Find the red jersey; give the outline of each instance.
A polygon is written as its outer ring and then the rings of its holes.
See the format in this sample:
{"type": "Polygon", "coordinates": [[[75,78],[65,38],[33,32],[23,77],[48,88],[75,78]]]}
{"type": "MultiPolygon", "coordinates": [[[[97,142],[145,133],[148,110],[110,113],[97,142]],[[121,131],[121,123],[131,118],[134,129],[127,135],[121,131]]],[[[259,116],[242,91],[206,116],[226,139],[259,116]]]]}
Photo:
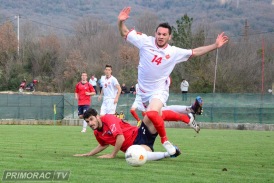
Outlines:
{"type": "Polygon", "coordinates": [[[100,145],[104,146],[105,145],[110,145],[115,146],[116,142],[116,136],[122,134],[124,135],[125,140],[120,150],[124,152],[132,145],[134,141],[138,134],[138,127],[134,126],[132,126],[128,123],[125,122],[111,114],[107,114],[103,116],[102,115],[101,119],[103,126],[102,125],[102,130],[94,130],[94,134],[96,138],[100,145]]]}
{"type": "Polygon", "coordinates": [[[95,92],[95,91],[92,85],[88,82],[87,81],[84,85],[82,82],[78,82],[80,83],[77,83],[75,89],[75,93],[79,94],[78,95],[78,105],[90,105],[91,103],[91,97],[90,95],[86,95],[85,92],[95,92]]]}

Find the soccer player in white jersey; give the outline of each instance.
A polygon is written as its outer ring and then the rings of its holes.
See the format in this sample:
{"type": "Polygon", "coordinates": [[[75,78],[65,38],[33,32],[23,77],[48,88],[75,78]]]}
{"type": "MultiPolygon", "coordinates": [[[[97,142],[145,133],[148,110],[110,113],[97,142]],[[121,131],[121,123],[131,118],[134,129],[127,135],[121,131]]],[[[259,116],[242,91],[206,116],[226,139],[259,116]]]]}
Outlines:
{"type": "Polygon", "coordinates": [[[112,66],[110,65],[106,65],[105,67],[104,74],[105,72],[105,77],[102,77],[101,80],[103,87],[101,92],[98,98],[98,102],[99,101],[102,99],[102,95],[104,97],[100,112],[101,117],[102,116],[106,114],[115,114],[116,108],[121,91],[121,88],[119,83],[117,79],[113,76],[112,75],[112,66]]]}
{"type": "Polygon", "coordinates": [[[121,36],[125,38],[129,42],[138,48],[139,48],[140,61],[138,67],[138,80],[140,91],[140,93],[143,103],[148,104],[146,116],[144,118],[144,123],[153,123],[161,139],[161,141],[164,147],[170,155],[174,154],[176,150],[174,146],[168,140],[163,120],[161,116],[161,109],[167,100],[169,95],[165,88],[165,82],[171,73],[176,64],[187,60],[191,57],[199,56],[221,47],[228,42],[228,37],[222,33],[218,36],[214,44],[193,49],[184,49],[169,45],[168,43],[171,38],[171,26],[167,23],[162,23],[156,28],[155,37],[148,36],[144,34],[139,33],[134,30],[129,31],[124,22],[128,19],[131,9],[130,7],[127,7],[122,10],[118,16],[118,26],[121,36]]]}

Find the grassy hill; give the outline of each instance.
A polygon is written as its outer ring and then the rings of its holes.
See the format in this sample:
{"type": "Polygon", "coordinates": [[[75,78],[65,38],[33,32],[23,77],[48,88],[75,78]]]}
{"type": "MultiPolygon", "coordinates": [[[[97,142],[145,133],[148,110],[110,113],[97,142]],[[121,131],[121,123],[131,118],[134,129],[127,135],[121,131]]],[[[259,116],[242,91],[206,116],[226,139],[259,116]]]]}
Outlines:
{"type": "MultiPolygon", "coordinates": [[[[217,31],[222,30],[232,35],[242,35],[245,20],[248,20],[249,27],[255,32],[270,32],[274,31],[274,0],[110,0],[25,0],[0,0],[1,5],[0,10],[0,22],[1,24],[7,20],[12,20],[15,24],[14,16],[20,13],[22,25],[28,21],[41,26],[48,31],[67,33],[73,29],[73,25],[80,19],[87,16],[94,16],[103,20],[111,24],[115,24],[118,13],[124,6],[132,6],[131,20],[147,12],[153,13],[157,15],[160,21],[168,21],[174,25],[176,20],[186,13],[194,19],[194,28],[201,25],[217,31]]],[[[134,26],[132,20],[131,25],[134,26]]]]}

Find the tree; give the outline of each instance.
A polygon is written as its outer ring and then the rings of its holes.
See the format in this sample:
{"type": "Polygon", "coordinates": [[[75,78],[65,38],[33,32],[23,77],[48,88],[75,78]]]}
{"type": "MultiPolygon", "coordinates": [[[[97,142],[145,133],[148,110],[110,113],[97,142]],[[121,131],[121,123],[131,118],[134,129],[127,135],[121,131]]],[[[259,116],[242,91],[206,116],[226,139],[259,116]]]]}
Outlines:
{"type": "Polygon", "coordinates": [[[158,24],[158,19],[157,15],[151,12],[147,12],[146,10],[140,17],[136,18],[134,22],[135,22],[136,28],[137,30],[145,33],[146,34],[150,36],[154,36],[156,30],[155,29],[158,24]]]}
{"type": "Polygon", "coordinates": [[[9,22],[0,26],[0,79],[1,85],[0,89],[2,90],[7,89],[11,89],[15,87],[14,83],[10,84],[11,75],[14,68],[16,64],[17,50],[17,38],[13,25],[9,22]]]}
{"type": "MultiPolygon", "coordinates": [[[[192,58],[188,61],[177,65],[172,73],[172,78],[173,82],[172,89],[179,91],[180,82],[183,78],[188,80],[190,84],[190,92],[212,92],[212,84],[209,78],[212,78],[207,75],[210,68],[209,63],[210,58],[209,54],[204,55],[206,56],[192,58]]],[[[192,32],[192,26],[193,18],[188,17],[187,13],[182,18],[176,21],[177,25],[176,27],[172,27],[173,32],[172,45],[182,48],[189,49],[197,47],[204,45],[205,41],[205,32],[203,29],[199,29],[196,34],[192,32]]]]}
{"type": "Polygon", "coordinates": [[[64,87],[64,91],[68,91],[72,92],[74,88],[76,83],[80,80],[81,73],[83,72],[87,72],[88,69],[86,60],[83,58],[81,53],[80,50],[72,50],[69,55],[65,62],[65,67],[63,73],[63,78],[62,78],[64,87]]]}
{"type": "Polygon", "coordinates": [[[175,27],[172,26],[173,41],[173,45],[174,45],[181,48],[190,48],[192,47],[192,43],[193,39],[192,36],[192,32],[191,28],[192,26],[193,18],[188,17],[188,15],[186,14],[180,19],[176,21],[177,26],[175,27]]]}

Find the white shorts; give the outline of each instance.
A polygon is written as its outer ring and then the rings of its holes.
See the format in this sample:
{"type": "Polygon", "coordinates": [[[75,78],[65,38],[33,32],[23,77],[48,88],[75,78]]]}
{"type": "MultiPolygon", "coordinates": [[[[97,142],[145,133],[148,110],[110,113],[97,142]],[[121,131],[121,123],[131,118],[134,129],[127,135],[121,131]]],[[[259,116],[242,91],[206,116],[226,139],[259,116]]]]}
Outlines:
{"type": "Polygon", "coordinates": [[[167,90],[163,90],[161,91],[157,91],[150,93],[143,93],[141,90],[139,94],[141,96],[142,100],[142,102],[145,108],[147,108],[147,107],[153,98],[154,100],[155,98],[160,100],[163,104],[163,106],[166,106],[166,101],[167,101],[169,96],[169,92],[167,90]]]}
{"type": "Polygon", "coordinates": [[[132,108],[136,108],[141,111],[143,112],[147,111],[146,110],[142,102],[142,99],[140,98],[135,98],[133,105],[132,103],[132,108]]]}
{"type": "Polygon", "coordinates": [[[114,99],[110,98],[106,98],[105,100],[104,98],[101,108],[100,115],[111,114],[115,114],[116,110],[117,102],[115,105],[114,103],[114,99]]]}

